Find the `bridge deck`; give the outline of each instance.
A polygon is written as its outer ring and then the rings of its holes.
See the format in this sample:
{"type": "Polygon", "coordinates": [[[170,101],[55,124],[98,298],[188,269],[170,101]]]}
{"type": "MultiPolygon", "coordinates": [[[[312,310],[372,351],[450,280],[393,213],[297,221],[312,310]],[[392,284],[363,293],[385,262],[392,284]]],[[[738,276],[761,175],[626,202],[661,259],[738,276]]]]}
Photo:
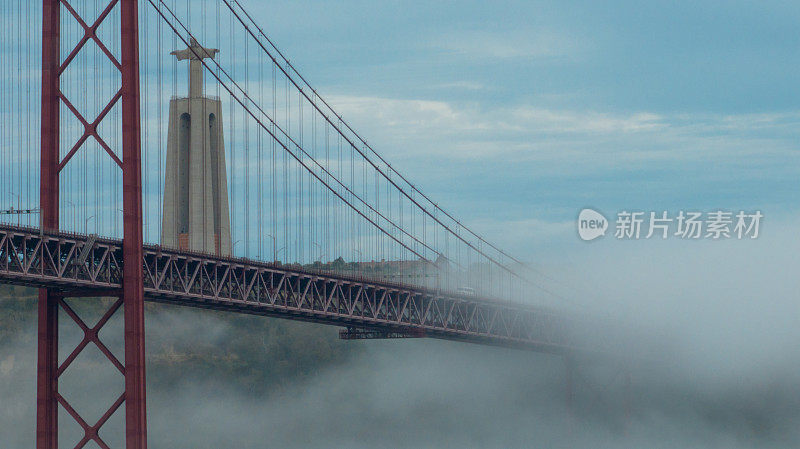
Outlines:
{"type": "MultiPolygon", "coordinates": [[[[229,259],[146,246],[143,263],[145,297],[150,301],[315,322],[331,325],[369,329],[391,333],[400,333],[557,353],[582,349],[577,341],[599,343],[600,331],[588,339],[587,332],[592,326],[586,321],[521,304],[460,296],[424,288],[318,272],[242,259],[229,259]]],[[[79,292],[84,296],[96,291],[98,295],[113,295],[122,285],[122,241],[70,234],[42,233],[37,229],[0,225],[0,283],[45,287],[63,291],[66,296],[79,292]]]]}

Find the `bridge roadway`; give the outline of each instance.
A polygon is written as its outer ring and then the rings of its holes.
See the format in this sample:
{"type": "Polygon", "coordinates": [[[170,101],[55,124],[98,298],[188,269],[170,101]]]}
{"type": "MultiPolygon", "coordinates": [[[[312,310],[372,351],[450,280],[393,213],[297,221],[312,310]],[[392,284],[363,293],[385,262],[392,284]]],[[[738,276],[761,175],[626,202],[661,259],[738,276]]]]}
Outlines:
{"type": "MultiPolygon", "coordinates": [[[[575,351],[603,351],[608,335],[587,319],[563,315],[552,311],[512,302],[476,298],[424,288],[324,272],[316,272],[283,265],[170,250],[156,246],[145,246],[143,264],[145,297],[148,301],[315,322],[349,328],[357,333],[428,337],[556,353],[575,351]]],[[[122,241],[91,236],[60,233],[42,233],[39,229],[0,225],[0,283],[52,288],[63,292],[64,296],[79,295],[117,296],[122,286],[122,241]]]]}

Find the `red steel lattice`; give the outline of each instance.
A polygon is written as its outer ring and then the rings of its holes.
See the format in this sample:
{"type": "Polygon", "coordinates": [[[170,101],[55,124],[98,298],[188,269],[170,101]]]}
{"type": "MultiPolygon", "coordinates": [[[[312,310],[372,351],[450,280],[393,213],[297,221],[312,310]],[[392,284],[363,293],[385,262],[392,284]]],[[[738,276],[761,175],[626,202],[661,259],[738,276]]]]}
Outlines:
{"type": "MultiPolygon", "coordinates": [[[[123,171],[123,234],[124,260],[141,261],[143,243],[142,230],[140,112],[138,32],[138,0],[109,0],[98,17],[90,26],[68,0],[43,0],[42,59],[41,182],[40,186],[41,230],[56,231],[59,225],[59,174],[90,138],[95,139],[108,155],[123,171]],[[60,79],[79,53],[91,40],[121,73],[121,88],[113,95],[95,118],[90,121],[76,108],[60,87],[60,79]],[[59,108],[62,103],[78,120],[84,128],[82,134],[63,159],[59,159],[59,108]],[[122,104],[122,160],[98,133],[98,127],[121,100],[122,104]],[[117,59],[97,34],[98,27],[109,18],[118,5],[121,24],[121,60],[117,59]],[[83,29],[83,36],[62,62],[60,56],[62,6],[83,29]]],[[[65,296],[98,296],[97,290],[72,290],[69,294],[46,288],[40,288],[39,301],[37,391],[37,449],[56,449],[58,445],[58,404],[84,429],[84,435],[75,448],[81,448],[91,441],[104,448],[109,447],[98,435],[99,430],[122,404],[126,403],[126,448],[133,449],[146,449],[143,283],[140,263],[128,263],[123,270],[127,280],[121,290],[112,291],[119,298],[94,327],[90,328],[79,318],[64,300],[65,296]],[[125,377],[125,390],[94,426],[86,422],[58,391],[58,379],[89,343],[94,344],[125,377]],[[98,332],[118,309],[124,305],[125,364],[118,360],[98,338],[98,332]],[[58,360],[58,309],[63,309],[84,332],[84,338],[61,365],[58,360]]],[[[60,262],[62,258],[74,256],[59,253],[47,255],[61,273],[78,266],[68,267],[60,262]]]]}
{"type": "MultiPolygon", "coordinates": [[[[122,299],[117,299],[94,326],[90,328],[77,314],[61,296],[57,301],[60,307],[79,327],[85,335],[81,341],[59,367],[56,375],[60,377],[72,363],[90,343],[95,345],[120,372],[124,377],[126,369],[117,358],[98,337],[99,332],[122,305],[122,299]]],[[[119,408],[125,400],[125,392],[123,392],[105,412],[94,425],[90,425],[72,406],[61,394],[56,393],[56,398],[58,402],[64,409],[83,429],[84,435],[74,448],[83,448],[88,442],[93,441],[102,448],[110,448],[99,436],[99,430],[119,408]]]]}

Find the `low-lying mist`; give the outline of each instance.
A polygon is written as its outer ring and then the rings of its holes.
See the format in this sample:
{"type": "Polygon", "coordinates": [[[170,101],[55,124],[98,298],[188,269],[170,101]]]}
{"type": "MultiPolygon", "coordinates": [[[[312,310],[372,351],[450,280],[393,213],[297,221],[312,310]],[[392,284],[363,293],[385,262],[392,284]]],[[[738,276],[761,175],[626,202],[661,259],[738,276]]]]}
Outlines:
{"type": "MultiPolygon", "coordinates": [[[[583,245],[563,256],[536,255],[537,265],[561,281],[561,293],[574,301],[571,308],[638,325],[639,331],[662,338],[655,353],[645,345],[635,348],[649,355],[647,363],[620,364],[616,359],[576,357],[569,372],[560,356],[426,339],[344,342],[336,339],[336,328],[253,317],[230,317],[216,313],[152,305],[148,307],[148,417],[150,448],[215,448],[527,448],[531,447],[734,448],[800,447],[800,261],[800,239],[791,225],[771,224],[756,241],[611,241],[583,245]]],[[[17,311],[21,330],[0,346],[0,440],[4,449],[33,447],[35,400],[35,315],[17,311]]],[[[100,414],[86,398],[98,395],[111,402],[122,388],[113,370],[104,368],[99,354],[82,359],[76,375],[64,379],[62,389],[94,417],[100,414]]],[[[122,413],[118,412],[101,435],[119,442],[122,413]]],[[[79,437],[70,418],[62,413],[61,422],[67,439],[79,437]]],[[[120,341],[108,332],[109,346],[120,355],[120,341]]]]}

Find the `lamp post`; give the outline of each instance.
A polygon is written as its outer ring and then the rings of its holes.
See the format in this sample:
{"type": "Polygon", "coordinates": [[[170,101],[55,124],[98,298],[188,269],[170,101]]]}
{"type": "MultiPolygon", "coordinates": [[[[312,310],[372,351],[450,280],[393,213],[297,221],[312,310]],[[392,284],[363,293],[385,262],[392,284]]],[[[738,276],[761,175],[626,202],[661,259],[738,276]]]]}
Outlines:
{"type": "MultiPolygon", "coordinates": [[[[144,242],[148,241],[146,239],[147,231],[152,223],[148,223],[144,221],[143,222],[142,230],[143,234],[144,242]]],[[[124,210],[120,208],[115,209],[120,212],[120,213],[124,215],[124,210]]]]}
{"type": "Polygon", "coordinates": [[[266,235],[271,238],[272,238],[273,242],[273,261],[276,261],[277,259],[277,254],[276,250],[277,248],[276,237],[272,235],[267,233],[266,235]]]}
{"type": "Polygon", "coordinates": [[[283,246],[283,247],[277,250],[277,252],[275,252],[275,257],[274,262],[275,262],[279,261],[277,259],[278,254],[280,254],[280,252],[286,249],[286,246],[283,246]]]}
{"type": "MultiPolygon", "coordinates": [[[[9,193],[13,196],[17,198],[17,210],[19,211],[21,208],[21,203],[20,196],[14,193],[9,191],[9,193]]],[[[17,216],[17,226],[21,225],[20,224],[20,215],[22,215],[18,213],[17,216]]],[[[13,205],[12,208],[13,210],[13,205]]]]}
{"type": "Polygon", "coordinates": [[[232,254],[235,258],[235,248],[237,243],[241,242],[241,239],[237,240],[232,244],[232,254]]]}
{"type": "Polygon", "coordinates": [[[323,253],[323,249],[321,245],[315,242],[312,242],[312,245],[318,248],[321,255],[316,259],[321,262],[322,262],[322,258],[326,256],[327,255],[323,253]]]}
{"type": "Polygon", "coordinates": [[[359,257],[356,263],[357,271],[359,274],[360,276],[361,274],[361,267],[360,262],[363,258],[363,255],[361,251],[357,249],[354,249],[355,252],[358,253],[359,257]]]}
{"type": "Polygon", "coordinates": [[[85,221],[84,234],[88,234],[88,222],[96,216],[92,215],[85,219],[85,221]]]}
{"type": "Polygon", "coordinates": [[[76,208],[75,204],[71,201],[66,199],[66,203],[70,205],[72,209],[73,221],[72,231],[77,233],[77,217],[76,208]]]}

